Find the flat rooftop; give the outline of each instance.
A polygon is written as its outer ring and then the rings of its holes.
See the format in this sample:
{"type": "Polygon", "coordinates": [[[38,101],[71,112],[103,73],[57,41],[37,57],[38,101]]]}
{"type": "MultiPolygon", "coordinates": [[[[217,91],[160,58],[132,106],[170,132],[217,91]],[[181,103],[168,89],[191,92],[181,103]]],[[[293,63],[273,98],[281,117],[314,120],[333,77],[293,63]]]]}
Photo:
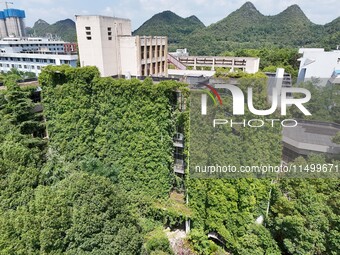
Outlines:
{"type": "Polygon", "coordinates": [[[340,154],[340,144],[336,144],[332,142],[332,138],[336,135],[337,132],[340,132],[340,125],[338,124],[325,122],[313,121],[302,120],[298,120],[298,125],[295,127],[287,127],[283,128],[283,142],[288,145],[289,148],[301,154],[305,154],[306,155],[312,152],[319,153],[340,154]]]}

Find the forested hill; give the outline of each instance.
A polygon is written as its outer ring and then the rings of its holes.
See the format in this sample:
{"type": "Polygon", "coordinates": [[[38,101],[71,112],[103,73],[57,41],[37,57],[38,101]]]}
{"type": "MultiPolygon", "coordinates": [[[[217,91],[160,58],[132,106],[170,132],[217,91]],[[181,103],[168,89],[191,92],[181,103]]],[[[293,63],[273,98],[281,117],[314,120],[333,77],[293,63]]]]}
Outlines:
{"type": "MultiPolygon", "coordinates": [[[[190,53],[202,55],[219,54],[225,51],[230,51],[242,48],[257,48],[278,46],[279,47],[324,47],[330,49],[334,49],[339,42],[340,26],[338,26],[339,18],[325,25],[318,25],[311,22],[298,5],[292,5],[285,10],[278,14],[273,16],[268,16],[261,14],[251,2],[247,2],[238,9],[223,19],[207,27],[202,26],[188,35],[184,33],[187,36],[178,36],[182,27],[177,25],[180,19],[170,18],[166,19],[167,15],[168,12],[158,13],[136,30],[136,34],[153,35],[165,35],[169,37],[170,46],[170,50],[180,47],[188,48],[190,53]],[[166,21],[166,27],[162,24],[166,21]]],[[[172,13],[172,17],[178,16],[172,13]]]]}
{"type": "MultiPolygon", "coordinates": [[[[233,51],[239,49],[249,48],[282,47],[323,47],[327,49],[335,49],[340,42],[340,17],[325,25],[318,25],[311,22],[298,5],[292,5],[278,14],[273,16],[268,16],[261,14],[251,2],[247,2],[238,9],[223,19],[206,27],[196,16],[192,16],[183,18],[170,11],[166,11],[156,14],[141,25],[138,29],[133,32],[134,35],[141,35],[168,36],[170,51],[179,48],[188,48],[191,54],[200,55],[211,55],[220,54],[226,51],[233,51]]],[[[76,41],[76,32],[74,20],[66,19],[55,23],[51,25],[42,20],[38,20],[33,27],[27,29],[28,34],[37,36],[56,35],[67,41],[76,41]]]]}
{"type": "Polygon", "coordinates": [[[275,45],[281,47],[323,46],[321,42],[324,35],[327,35],[324,26],[313,24],[305,15],[298,5],[292,5],[282,12],[274,16],[266,16],[260,13],[252,3],[246,2],[243,6],[220,21],[207,27],[198,33],[194,33],[185,40],[184,44],[188,44],[188,42],[192,42],[192,47],[191,51],[198,51],[203,48],[208,53],[211,51],[216,54],[224,50],[231,50],[240,46],[256,48],[275,45]],[[207,45],[205,42],[210,41],[215,42],[216,45],[212,44],[207,45]],[[201,37],[205,38],[205,41],[196,39],[201,37]]]}
{"type": "Polygon", "coordinates": [[[73,20],[69,19],[61,20],[53,24],[50,24],[43,20],[39,19],[39,20],[35,22],[34,26],[31,28],[27,28],[26,30],[28,35],[39,36],[57,36],[61,38],[62,40],[72,42],[76,42],[76,30],[75,23],[73,20]]]}
{"type": "Polygon", "coordinates": [[[165,35],[169,37],[169,42],[174,43],[178,42],[185,36],[191,33],[197,29],[198,32],[206,26],[195,16],[191,16],[186,18],[183,18],[174,13],[170,11],[165,11],[157,14],[152,17],[152,18],[148,20],[133,33],[135,35],[159,35],[157,36],[165,35]]]}

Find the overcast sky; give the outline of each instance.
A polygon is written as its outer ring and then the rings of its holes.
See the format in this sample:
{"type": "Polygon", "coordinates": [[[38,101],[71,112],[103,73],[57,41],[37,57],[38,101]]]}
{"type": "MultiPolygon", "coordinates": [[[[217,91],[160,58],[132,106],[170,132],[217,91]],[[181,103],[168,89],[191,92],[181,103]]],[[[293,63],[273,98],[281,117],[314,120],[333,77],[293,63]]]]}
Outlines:
{"type": "MultiPolygon", "coordinates": [[[[88,14],[95,15],[105,15],[131,19],[133,28],[136,29],[155,14],[166,10],[170,10],[183,17],[187,17],[195,14],[205,25],[209,25],[218,21],[237,9],[247,0],[183,0],[179,1],[169,0],[76,0],[11,0],[14,4],[8,4],[12,8],[22,9],[26,11],[26,26],[33,26],[34,22],[41,19],[51,23],[68,18],[74,19],[74,15],[84,15],[88,14]]],[[[310,20],[317,24],[325,24],[340,16],[340,0],[254,0],[251,1],[262,14],[267,15],[276,15],[291,5],[298,4],[310,20]]],[[[3,1],[1,3],[3,9],[6,7],[3,1]]]]}

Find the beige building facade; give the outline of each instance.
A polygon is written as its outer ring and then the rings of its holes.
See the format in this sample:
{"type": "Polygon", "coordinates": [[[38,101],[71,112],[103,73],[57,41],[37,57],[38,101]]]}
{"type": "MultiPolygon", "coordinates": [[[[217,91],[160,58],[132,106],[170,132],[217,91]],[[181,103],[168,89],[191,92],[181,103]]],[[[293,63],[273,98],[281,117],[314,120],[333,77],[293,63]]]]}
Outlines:
{"type": "Polygon", "coordinates": [[[167,37],[135,36],[131,36],[131,21],[127,19],[116,18],[103,16],[76,16],[76,25],[80,62],[81,66],[97,66],[100,72],[103,77],[112,76],[167,76],[167,37]]]}

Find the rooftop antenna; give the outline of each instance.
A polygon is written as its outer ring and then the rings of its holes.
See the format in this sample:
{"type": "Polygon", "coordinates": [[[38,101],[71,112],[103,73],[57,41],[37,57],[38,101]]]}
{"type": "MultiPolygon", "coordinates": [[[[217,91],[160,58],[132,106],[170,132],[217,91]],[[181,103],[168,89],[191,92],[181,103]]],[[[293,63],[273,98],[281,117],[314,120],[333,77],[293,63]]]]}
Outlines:
{"type": "Polygon", "coordinates": [[[2,2],[0,3],[5,3],[6,7],[6,9],[10,9],[8,7],[8,4],[13,4],[11,5],[15,4],[13,2],[9,2],[5,1],[6,2],[2,2]]]}

